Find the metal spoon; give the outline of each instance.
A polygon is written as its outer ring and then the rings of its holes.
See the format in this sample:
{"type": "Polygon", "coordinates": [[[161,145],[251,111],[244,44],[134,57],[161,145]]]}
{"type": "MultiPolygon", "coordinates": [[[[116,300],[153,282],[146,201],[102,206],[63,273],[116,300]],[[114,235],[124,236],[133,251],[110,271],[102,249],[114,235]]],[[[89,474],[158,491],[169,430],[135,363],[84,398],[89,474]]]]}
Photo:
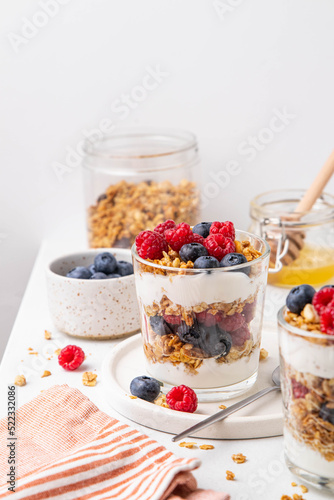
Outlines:
{"type": "Polygon", "coordinates": [[[209,426],[214,423],[226,418],[231,414],[244,407],[263,396],[275,390],[280,390],[280,368],[279,366],[272,372],[272,380],[275,385],[266,388],[248,397],[224,410],[222,410],[207,418],[177,435],[172,438],[173,443],[181,439],[209,426]]]}

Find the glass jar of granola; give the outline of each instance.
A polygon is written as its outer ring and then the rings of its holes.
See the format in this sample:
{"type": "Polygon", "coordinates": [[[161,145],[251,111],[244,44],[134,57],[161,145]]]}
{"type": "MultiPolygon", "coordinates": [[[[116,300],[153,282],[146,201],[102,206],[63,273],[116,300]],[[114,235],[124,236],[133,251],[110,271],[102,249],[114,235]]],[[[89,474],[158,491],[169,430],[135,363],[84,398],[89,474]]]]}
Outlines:
{"type": "Polygon", "coordinates": [[[190,132],[140,128],[136,129],[123,129],[94,141],[86,140],[83,166],[87,211],[87,221],[89,245],[94,248],[107,247],[117,247],[130,248],[139,232],[146,229],[151,229],[166,219],[172,219],[176,222],[187,220],[194,222],[199,219],[199,192],[197,186],[199,171],[198,147],[196,137],[190,132]]]}
{"type": "Polygon", "coordinates": [[[296,286],[305,283],[318,286],[327,282],[334,276],[334,196],[323,193],[316,202],[310,211],[296,214],[295,209],[306,191],[297,189],[273,190],[259,195],[250,202],[250,214],[252,222],[249,230],[268,240],[272,248],[268,280],[269,284],[286,287],[296,286]],[[287,253],[280,259],[280,253],[287,253]]]}
{"type": "Polygon", "coordinates": [[[193,262],[181,262],[179,253],[169,249],[162,259],[152,261],[139,257],[135,244],[132,248],[136,288],[140,311],[143,343],[147,372],[164,384],[163,391],[172,386],[183,384],[195,390],[200,401],[211,401],[230,398],[247,390],[256,382],[258,368],[264,300],[270,250],[268,244],[260,238],[246,232],[235,231],[235,251],[242,254],[244,263],[231,267],[195,268],[193,262]]]}
{"type": "MultiPolygon", "coordinates": [[[[289,468],[296,475],[313,484],[334,490],[334,338],[333,333],[328,335],[322,332],[318,314],[312,304],[307,304],[300,313],[293,313],[283,306],[278,313],[278,321],[280,356],[282,392],[284,407],[284,442],[286,461],[289,468]]],[[[332,325],[331,332],[334,330],[332,325]]]]}

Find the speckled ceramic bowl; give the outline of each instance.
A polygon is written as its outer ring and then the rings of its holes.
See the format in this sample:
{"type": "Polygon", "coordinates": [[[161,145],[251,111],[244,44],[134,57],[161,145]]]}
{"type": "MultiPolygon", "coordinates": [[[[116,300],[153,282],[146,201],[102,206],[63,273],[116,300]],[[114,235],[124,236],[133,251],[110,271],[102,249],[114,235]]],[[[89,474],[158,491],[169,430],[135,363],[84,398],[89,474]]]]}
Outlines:
{"type": "Polygon", "coordinates": [[[47,269],[47,284],[49,307],[52,319],[57,329],[72,336],[90,339],[113,339],[137,332],[140,327],[140,321],[133,274],[119,278],[95,280],[90,280],[67,278],[66,274],[76,266],[88,266],[92,264],[96,255],[104,251],[109,251],[119,260],[131,261],[130,250],[122,249],[93,249],[88,251],[63,256],[51,262],[47,269]]]}

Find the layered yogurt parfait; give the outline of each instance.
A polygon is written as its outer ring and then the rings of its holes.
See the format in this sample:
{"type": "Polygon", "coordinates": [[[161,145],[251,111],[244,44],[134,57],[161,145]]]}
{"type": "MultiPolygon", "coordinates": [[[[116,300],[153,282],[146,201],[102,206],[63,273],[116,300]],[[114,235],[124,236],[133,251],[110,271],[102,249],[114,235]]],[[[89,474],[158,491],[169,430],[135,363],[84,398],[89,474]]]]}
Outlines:
{"type": "Polygon", "coordinates": [[[309,285],[302,285],[292,289],[287,297],[286,306],[279,311],[278,316],[282,387],[285,417],[284,426],[284,439],[286,459],[289,467],[295,474],[312,483],[334,490],[334,286],[327,286],[317,292],[309,285]]]}
{"type": "Polygon", "coordinates": [[[248,389],[256,380],[258,368],[264,297],[269,257],[269,248],[266,242],[251,234],[236,230],[231,222],[200,223],[192,228],[186,223],[177,224],[169,220],[156,227],[154,231],[144,231],[139,234],[132,249],[136,288],[141,317],[143,345],[148,373],[163,383],[165,387],[183,384],[195,389],[201,401],[232,397],[248,389]]]}

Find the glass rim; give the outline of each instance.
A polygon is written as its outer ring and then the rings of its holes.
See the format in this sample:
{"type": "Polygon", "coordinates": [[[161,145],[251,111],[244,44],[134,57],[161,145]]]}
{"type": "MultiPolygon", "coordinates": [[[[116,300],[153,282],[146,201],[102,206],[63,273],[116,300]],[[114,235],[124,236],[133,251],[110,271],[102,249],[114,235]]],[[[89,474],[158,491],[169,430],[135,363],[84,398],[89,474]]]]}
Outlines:
{"type": "MultiPolygon", "coordinates": [[[[259,211],[265,211],[264,217],[267,216],[273,216],[277,218],[277,209],[270,209],[265,205],[259,203],[259,200],[264,197],[275,194],[281,194],[285,193],[290,194],[298,192],[302,194],[306,193],[307,189],[295,188],[283,188],[281,189],[276,189],[264,192],[259,194],[250,201],[250,208],[259,211]]],[[[308,211],[296,212],[286,211],[281,213],[281,216],[288,215],[297,214],[301,217],[310,214],[318,214],[326,219],[329,218],[330,213],[326,215],[326,211],[334,209],[334,196],[329,193],[323,192],[318,198],[317,200],[324,201],[323,198],[325,197],[329,200],[329,204],[318,210],[313,210],[313,208],[308,211]]],[[[297,224],[299,225],[308,224],[307,222],[303,222],[299,220],[291,221],[288,220],[283,223],[287,225],[292,224],[297,224]]],[[[281,203],[285,201],[282,197],[276,200],[276,203],[281,203]]]]}
{"type": "Polygon", "coordinates": [[[139,262],[147,266],[163,270],[167,270],[170,272],[174,270],[177,271],[185,271],[185,274],[189,273],[194,274],[204,273],[210,271],[210,273],[227,272],[234,272],[240,269],[241,270],[243,269],[259,263],[266,259],[269,255],[271,250],[269,245],[266,240],[252,233],[236,229],[236,233],[242,233],[242,234],[250,237],[255,238],[263,243],[265,250],[260,257],[249,262],[248,262],[234,266],[213,268],[204,268],[200,269],[175,267],[165,266],[160,265],[153,262],[149,262],[138,255],[136,248],[135,243],[131,246],[131,253],[133,257],[139,262]]]}
{"type": "MultiPolygon", "coordinates": [[[[285,305],[281,307],[277,313],[277,319],[279,326],[283,327],[284,328],[290,332],[301,337],[311,338],[316,339],[320,339],[324,340],[329,339],[330,341],[330,336],[324,333],[314,333],[310,331],[303,330],[300,328],[291,325],[286,321],[284,317],[284,313],[287,309],[287,305],[285,305]]],[[[334,336],[333,339],[334,341],[334,336]]]]}
{"type": "Polygon", "coordinates": [[[84,153],[89,156],[94,156],[107,159],[124,160],[142,160],[152,158],[166,157],[185,152],[198,147],[198,143],[195,134],[186,130],[178,129],[143,127],[131,127],[129,128],[122,128],[112,133],[103,135],[93,140],[88,137],[84,142],[83,147],[84,153]],[[179,146],[171,147],[169,152],[167,147],[165,152],[148,154],[134,154],[129,153],[123,154],[102,151],[98,149],[100,145],[114,139],[129,139],[129,147],[131,144],[131,138],[138,138],[142,137],[151,138],[151,140],[157,140],[158,138],[173,139],[181,139],[185,142],[179,146]]]}

